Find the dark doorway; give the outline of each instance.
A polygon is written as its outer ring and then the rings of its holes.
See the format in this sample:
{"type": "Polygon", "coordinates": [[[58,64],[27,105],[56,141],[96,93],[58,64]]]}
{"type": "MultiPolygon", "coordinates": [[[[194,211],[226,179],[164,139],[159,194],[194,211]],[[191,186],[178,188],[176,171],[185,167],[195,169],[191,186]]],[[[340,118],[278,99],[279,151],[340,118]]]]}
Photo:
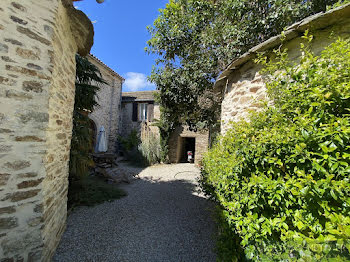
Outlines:
{"type": "Polygon", "coordinates": [[[182,138],[182,147],[181,162],[183,163],[188,162],[188,159],[187,152],[190,151],[192,152],[193,159],[195,159],[195,138],[191,137],[185,137],[187,138],[182,138]]]}

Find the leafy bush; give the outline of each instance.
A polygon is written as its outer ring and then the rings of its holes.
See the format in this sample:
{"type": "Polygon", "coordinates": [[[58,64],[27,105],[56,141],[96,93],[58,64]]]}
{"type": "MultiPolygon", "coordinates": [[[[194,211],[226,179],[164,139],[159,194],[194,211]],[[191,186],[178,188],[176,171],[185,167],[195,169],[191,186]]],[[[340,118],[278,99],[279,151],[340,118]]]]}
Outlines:
{"type": "MultiPolygon", "coordinates": [[[[267,107],[259,113],[251,113],[248,123],[244,121],[233,124],[232,129],[225,134],[203,159],[202,186],[221,206],[227,228],[235,235],[239,236],[247,258],[256,261],[350,261],[350,134],[350,42],[343,40],[338,40],[327,48],[317,57],[302,46],[303,55],[298,65],[289,61],[285,52],[277,52],[277,62],[267,62],[263,59],[259,59],[266,67],[268,93],[275,107],[267,107]]],[[[230,253],[226,254],[220,261],[239,261],[240,257],[234,250],[230,253]]],[[[219,247],[233,241],[228,233],[228,237],[219,239],[219,247]]]]}
{"type": "Polygon", "coordinates": [[[140,138],[138,133],[137,130],[133,129],[126,138],[119,136],[119,140],[121,143],[124,151],[127,152],[131,151],[132,149],[137,148],[137,147],[140,143],[140,138]]]}
{"type": "Polygon", "coordinates": [[[148,165],[152,165],[161,162],[161,150],[160,139],[159,135],[155,134],[155,133],[150,131],[142,140],[142,141],[138,147],[138,149],[144,158],[148,165]]]}

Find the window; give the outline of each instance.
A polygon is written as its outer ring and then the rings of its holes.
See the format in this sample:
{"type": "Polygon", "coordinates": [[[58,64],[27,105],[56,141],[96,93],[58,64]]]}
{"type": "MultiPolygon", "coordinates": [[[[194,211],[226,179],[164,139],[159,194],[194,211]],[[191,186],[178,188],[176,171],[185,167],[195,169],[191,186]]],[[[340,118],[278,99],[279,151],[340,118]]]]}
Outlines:
{"type": "Polygon", "coordinates": [[[138,107],[139,108],[139,112],[138,117],[139,115],[139,121],[147,121],[148,108],[148,104],[146,103],[140,103],[138,107]]]}

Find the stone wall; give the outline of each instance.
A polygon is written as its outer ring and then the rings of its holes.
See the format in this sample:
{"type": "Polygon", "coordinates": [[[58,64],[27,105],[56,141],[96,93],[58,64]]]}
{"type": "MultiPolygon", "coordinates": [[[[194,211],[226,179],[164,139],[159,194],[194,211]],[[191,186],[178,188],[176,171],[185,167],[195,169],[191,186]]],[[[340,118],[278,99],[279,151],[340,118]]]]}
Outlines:
{"type": "Polygon", "coordinates": [[[141,122],[137,121],[132,121],[133,103],[122,103],[121,108],[121,124],[120,135],[125,138],[130,134],[132,130],[136,130],[139,134],[141,131],[141,122]]]}
{"type": "Polygon", "coordinates": [[[0,9],[0,173],[0,261],[49,261],[65,228],[68,179],[68,166],[72,125],[72,114],[74,101],[75,61],[75,54],[78,50],[83,55],[91,49],[93,32],[91,23],[83,13],[74,9],[69,1],[53,0],[29,0],[23,1],[1,0],[0,9]],[[90,43],[85,46],[85,41],[90,43]]]}
{"type": "Polygon", "coordinates": [[[97,100],[99,104],[89,116],[95,123],[97,129],[96,136],[97,136],[101,126],[104,126],[106,132],[108,151],[110,153],[116,153],[118,149],[117,148],[117,140],[119,132],[121,121],[121,102],[122,84],[124,79],[108,68],[92,56],[89,56],[89,61],[96,65],[99,69],[102,75],[102,77],[107,83],[100,86],[100,89],[97,95],[97,100]]]}
{"type": "Polygon", "coordinates": [[[272,56],[270,51],[274,48],[288,49],[288,54],[291,60],[298,61],[301,55],[300,50],[301,37],[306,30],[310,30],[310,34],[314,37],[310,47],[314,53],[319,54],[326,46],[335,41],[338,37],[349,38],[350,34],[350,5],[343,7],[325,14],[320,14],[306,19],[290,27],[286,32],[286,41],[281,45],[280,36],[275,37],[256,47],[246,54],[233,62],[229,68],[224,71],[215,85],[216,89],[224,93],[224,98],[222,102],[221,125],[221,132],[224,134],[231,125],[231,122],[235,122],[241,119],[246,119],[250,110],[259,110],[262,105],[262,100],[267,100],[266,93],[266,88],[262,77],[260,73],[261,67],[253,62],[257,52],[266,52],[266,55],[272,56]]]}
{"type": "Polygon", "coordinates": [[[195,163],[199,165],[203,157],[203,154],[207,152],[209,144],[209,134],[207,131],[197,132],[190,131],[187,127],[182,126],[175,128],[175,130],[171,135],[169,141],[169,161],[172,163],[179,163],[181,160],[183,151],[182,146],[183,148],[183,138],[195,138],[195,163]]]}

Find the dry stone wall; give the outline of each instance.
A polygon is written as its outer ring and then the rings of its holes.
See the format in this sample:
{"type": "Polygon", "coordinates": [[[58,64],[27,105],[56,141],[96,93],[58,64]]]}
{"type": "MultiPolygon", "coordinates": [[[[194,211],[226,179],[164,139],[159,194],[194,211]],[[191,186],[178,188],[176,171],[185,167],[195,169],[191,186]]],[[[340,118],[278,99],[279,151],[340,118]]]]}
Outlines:
{"type": "MultiPolygon", "coordinates": [[[[229,129],[233,122],[237,122],[241,119],[247,119],[249,112],[258,110],[262,107],[263,101],[267,100],[265,83],[260,73],[261,66],[254,63],[255,55],[249,54],[250,58],[241,57],[245,62],[236,66],[231,71],[227,70],[228,77],[221,81],[220,88],[224,94],[224,98],[222,104],[221,121],[222,119],[221,130],[223,134],[229,129]]],[[[287,48],[289,57],[292,61],[298,61],[301,55],[300,50],[300,43],[303,41],[301,37],[306,29],[310,30],[309,34],[313,35],[313,40],[310,47],[315,54],[319,54],[326,46],[335,41],[339,37],[346,38],[350,38],[350,6],[339,11],[323,16],[311,23],[307,19],[299,25],[302,30],[293,31],[289,34],[291,39],[285,41],[281,46],[277,45],[277,48],[283,49],[287,48]]],[[[274,41],[270,41],[255,48],[256,52],[263,51],[272,58],[272,54],[268,52],[269,45],[274,41]]]]}
{"type": "Polygon", "coordinates": [[[89,56],[89,61],[96,65],[99,69],[102,75],[102,77],[107,83],[100,86],[100,89],[97,95],[97,101],[99,104],[89,116],[95,123],[97,129],[96,135],[98,136],[99,131],[101,126],[105,127],[106,132],[108,151],[110,153],[116,153],[118,149],[117,146],[117,141],[120,127],[121,123],[121,98],[123,78],[122,78],[109,70],[103,65],[94,58],[89,56]]]}
{"type": "MultiPolygon", "coordinates": [[[[0,7],[0,261],[49,261],[65,228],[68,179],[68,166],[72,125],[72,114],[74,101],[75,61],[75,54],[83,45],[74,35],[74,26],[71,16],[75,11],[60,0],[29,0],[23,1],[1,0],[0,7]]],[[[91,22],[87,28],[81,27],[77,29],[80,33],[78,38],[83,39],[91,28],[91,22]]],[[[85,16],[78,21],[89,21],[85,16]]]]}

